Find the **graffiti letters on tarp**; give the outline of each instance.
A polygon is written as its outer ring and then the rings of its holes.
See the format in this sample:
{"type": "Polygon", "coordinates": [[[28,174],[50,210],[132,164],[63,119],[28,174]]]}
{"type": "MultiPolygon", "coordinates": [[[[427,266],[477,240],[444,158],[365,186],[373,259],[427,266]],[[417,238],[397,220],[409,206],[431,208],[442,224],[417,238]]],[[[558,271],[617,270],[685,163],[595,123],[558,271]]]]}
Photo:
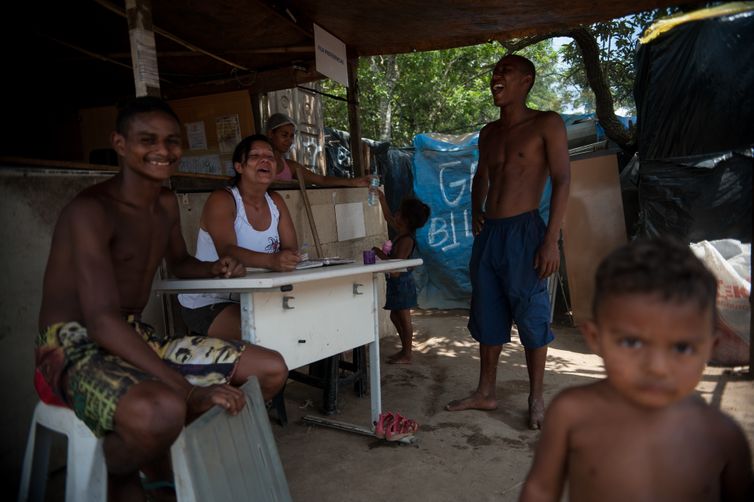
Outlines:
{"type": "Polygon", "coordinates": [[[472,180],[476,167],[476,162],[471,162],[469,166],[469,172],[460,177],[458,175],[463,167],[462,161],[451,161],[439,165],[439,186],[442,200],[447,207],[448,211],[437,211],[441,215],[431,218],[430,224],[427,236],[428,244],[433,248],[438,248],[443,252],[460,246],[463,241],[473,238],[469,208],[467,204],[471,193],[472,180]]]}

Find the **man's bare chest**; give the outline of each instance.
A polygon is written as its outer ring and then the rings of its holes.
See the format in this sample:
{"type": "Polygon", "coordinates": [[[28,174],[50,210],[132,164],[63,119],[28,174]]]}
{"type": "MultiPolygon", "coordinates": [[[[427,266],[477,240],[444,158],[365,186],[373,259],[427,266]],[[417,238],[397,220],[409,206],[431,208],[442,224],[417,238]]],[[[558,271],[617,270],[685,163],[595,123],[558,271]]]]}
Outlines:
{"type": "Polygon", "coordinates": [[[147,267],[156,263],[164,256],[169,238],[169,227],[163,214],[128,213],[130,214],[120,214],[116,221],[113,237],[110,242],[111,255],[114,262],[123,266],[139,268],[147,267]]]}
{"type": "Polygon", "coordinates": [[[492,142],[485,152],[483,152],[490,166],[500,170],[523,168],[530,166],[540,166],[544,163],[545,155],[544,143],[539,136],[528,131],[524,132],[513,132],[498,138],[498,141],[492,142]]]}

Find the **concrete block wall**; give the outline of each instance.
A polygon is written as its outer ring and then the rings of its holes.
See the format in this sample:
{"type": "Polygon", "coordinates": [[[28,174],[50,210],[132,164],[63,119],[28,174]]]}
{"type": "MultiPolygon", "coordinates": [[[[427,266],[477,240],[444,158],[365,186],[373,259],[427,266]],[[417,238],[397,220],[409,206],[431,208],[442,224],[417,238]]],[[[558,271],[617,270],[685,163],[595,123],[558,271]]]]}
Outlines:
{"type": "MultiPolygon", "coordinates": [[[[38,315],[41,302],[42,282],[54,226],[61,210],[79,191],[109,176],[90,173],[69,173],[49,176],[38,175],[36,170],[0,168],[0,277],[4,278],[0,297],[0,376],[3,406],[0,410],[0,429],[2,433],[0,455],[4,475],[0,477],[0,492],[15,495],[20,478],[21,465],[32,413],[38,399],[33,387],[34,345],[38,330],[38,315]]],[[[53,455],[50,468],[59,467],[65,461],[53,455]]]]}

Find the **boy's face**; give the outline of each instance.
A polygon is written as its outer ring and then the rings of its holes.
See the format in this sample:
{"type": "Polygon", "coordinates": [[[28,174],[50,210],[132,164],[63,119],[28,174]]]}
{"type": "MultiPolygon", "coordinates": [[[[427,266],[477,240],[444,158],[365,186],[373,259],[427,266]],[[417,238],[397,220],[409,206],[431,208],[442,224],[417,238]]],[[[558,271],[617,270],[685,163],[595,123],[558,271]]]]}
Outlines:
{"type": "Polygon", "coordinates": [[[524,73],[520,61],[514,58],[504,57],[498,62],[493,70],[490,84],[493,101],[496,106],[502,106],[514,101],[520,100],[522,96],[526,96],[531,77],[530,75],[524,73]]]}
{"type": "Polygon", "coordinates": [[[691,394],[699,381],[712,350],[714,339],[713,315],[711,309],[702,312],[695,302],[665,302],[656,295],[631,294],[607,298],[600,308],[595,322],[587,322],[582,328],[591,348],[603,358],[608,381],[621,395],[634,403],[647,408],[660,408],[671,404],[691,394]]]}
{"type": "Polygon", "coordinates": [[[128,168],[150,179],[161,181],[167,179],[178,167],[182,154],[180,127],[174,118],[162,112],[155,111],[133,115],[128,124],[128,133],[124,135],[114,132],[112,136],[112,144],[118,155],[123,158],[124,168],[128,168]]]}

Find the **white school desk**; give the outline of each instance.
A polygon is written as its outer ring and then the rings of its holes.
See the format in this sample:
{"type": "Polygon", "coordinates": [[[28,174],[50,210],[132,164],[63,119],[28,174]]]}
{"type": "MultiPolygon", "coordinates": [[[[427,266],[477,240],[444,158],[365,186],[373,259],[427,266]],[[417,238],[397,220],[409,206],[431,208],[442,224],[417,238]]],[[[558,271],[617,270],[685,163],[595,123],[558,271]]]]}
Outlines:
{"type": "MultiPolygon", "coordinates": [[[[377,421],[381,410],[379,343],[379,323],[378,312],[385,299],[378,298],[376,274],[422,265],[422,259],[378,261],[370,266],[357,263],[327,266],[289,272],[252,272],[241,278],[171,279],[157,281],[153,289],[159,293],[185,293],[194,292],[239,293],[242,319],[242,337],[245,341],[280,352],[291,370],[363,345],[369,345],[369,364],[371,408],[371,422],[377,421]]],[[[371,432],[371,423],[368,429],[352,430],[356,432],[371,432]]]]}

